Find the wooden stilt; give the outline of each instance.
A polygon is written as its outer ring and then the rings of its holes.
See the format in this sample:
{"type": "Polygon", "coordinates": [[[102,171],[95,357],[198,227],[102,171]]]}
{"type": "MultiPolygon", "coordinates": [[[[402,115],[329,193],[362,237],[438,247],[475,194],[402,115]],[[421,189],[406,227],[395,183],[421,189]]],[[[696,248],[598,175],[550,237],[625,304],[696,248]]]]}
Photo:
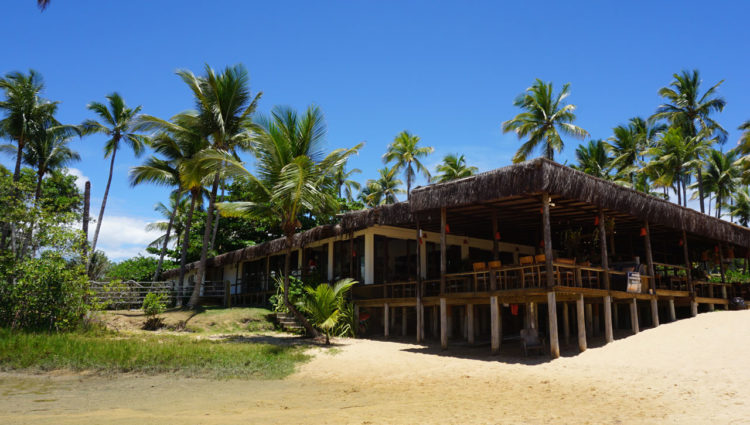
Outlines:
{"type": "Polygon", "coordinates": [[[569,306],[567,302],[563,302],[563,323],[564,337],[564,341],[566,346],[570,344],[570,333],[569,310],[569,306]]]}
{"type": "Polygon", "coordinates": [[[446,243],[446,238],[447,216],[446,208],[441,208],[440,215],[441,224],[440,233],[440,293],[442,296],[445,292],[446,280],[446,266],[447,262],[446,243]]]}
{"type": "Polygon", "coordinates": [[[549,322],[550,354],[552,358],[558,358],[560,355],[559,341],[557,319],[557,310],[556,295],[554,291],[548,291],[547,294],[548,314],[549,322]]]}
{"type": "Polygon", "coordinates": [[[651,304],[652,322],[654,327],[660,326],[659,325],[658,303],[656,296],[654,296],[651,300],[651,304]]]}
{"type": "Polygon", "coordinates": [[[613,312],[612,311],[613,323],[613,328],[615,329],[619,329],[619,314],[618,305],[616,302],[612,302],[614,303],[611,303],[613,312]]]}
{"type": "MultiPolygon", "coordinates": [[[[360,311],[360,307],[359,306],[355,304],[354,307],[354,316],[357,324],[359,324],[360,311]]],[[[359,327],[358,325],[356,329],[354,329],[355,335],[356,336],[354,337],[359,336],[359,327]]]]}
{"type": "Polygon", "coordinates": [[[631,302],[630,305],[631,321],[632,329],[634,334],[638,334],[639,332],[639,327],[637,307],[637,301],[634,297],[631,302]]]}
{"type": "Polygon", "coordinates": [[[431,320],[432,318],[432,334],[433,338],[438,336],[439,328],[439,306],[433,306],[432,311],[431,320]]]}
{"type": "Polygon", "coordinates": [[[593,327],[593,309],[591,303],[589,303],[585,305],[585,312],[586,330],[587,334],[594,336],[593,327]]]}
{"type": "Polygon", "coordinates": [[[670,322],[675,322],[676,320],[676,314],[674,300],[675,299],[671,298],[668,301],[669,308],[670,322]]]}
{"type": "Polygon", "coordinates": [[[416,338],[418,343],[424,342],[424,307],[420,298],[417,299],[416,310],[416,338]]]}
{"type": "Polygon", "coordinates": [[[538,323],[539,325],[538,316],[539,316],[537,303],[531,303],[532,313],[532,325],[535,329],[539,329],[538,323]]]}
{"type": "Polygon", "coordinates": [[[614,342],[612,323],[611,298],[609,295],[604,297],[603,304],[604,302],[604,319],[605,335],[605,339],[606,343],[614,342]]]}
{"type": "Polygon", "coordinates": [[[445,298],[440,298],[440,331],[441,349],[447,349],[448,341],[448,329],[447,306],[445,298]]]}
{"type": "Polygon", "coordinates": [[[402,327],[401,332],[402,330],[402,336],[406,336],[407,334],[407,307],[402,307],[402,327]]]}
{"type": "Polygon", "coordinates": [[[491,323],[491,352],[494,356],[499,353],[501,338],[501,318],[499,305],[497,296],[490,297],[491,323]]]}
{"type": "Polygon", "coordinates": [[[576,301],[576,312],[578,328],[578,338],[579,350],[582,352],[587,349],[586,331],[585,318],[584,297],[581,293],[576,301]]]}
{"type": "Polygon", "coordinates": [[[473,344],[475,342],[474,319],[474,305],[469,303],[466,307],[466,312],[467,334],[467,339],[469,344],[473,344]]]}
{"type": "Polygon", "coordinates": [[[592,314],[593,320],[593,335],[597,336],[600,335],[601,331],[600,326],[601,321],[600,318],[601,310],[599,304],[592,304],[593,316],[592,314]]]}
{"type": "Polygon", "coordinates": [[[696,317],[698,313],[698,304],[693,298],[691,301],[691,315],[692,317],[696,317]]]}
{"type": "Polygon", "coordinates": [[[389,304],[385,302],[384,307],[384,314],[383,318],[384,324],[384,337],[388,338],[389,336],[390,321],[389,314],[389,304]]]}

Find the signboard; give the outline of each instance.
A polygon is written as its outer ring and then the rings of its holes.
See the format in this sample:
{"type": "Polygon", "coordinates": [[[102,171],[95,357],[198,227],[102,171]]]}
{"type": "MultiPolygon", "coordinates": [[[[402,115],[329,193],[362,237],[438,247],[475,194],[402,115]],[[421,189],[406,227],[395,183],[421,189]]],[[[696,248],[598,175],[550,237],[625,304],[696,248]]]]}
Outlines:
{"type": "Polygon", "coordinates": [[[627,272],[627,293],[641,293],[641,281],[639,272],[627,272]]]}

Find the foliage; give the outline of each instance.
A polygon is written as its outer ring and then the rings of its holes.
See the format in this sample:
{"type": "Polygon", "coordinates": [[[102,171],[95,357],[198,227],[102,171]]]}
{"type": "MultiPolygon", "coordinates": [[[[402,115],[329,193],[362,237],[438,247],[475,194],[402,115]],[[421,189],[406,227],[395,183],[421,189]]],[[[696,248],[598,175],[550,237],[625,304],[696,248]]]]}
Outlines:
{"type": "Polygon", "coordinates": [[[78,371],[90,371],[104,373],[144,373],[148,374],[177,373],[190,376],[215,378],[278,379],[293,373],[295,366],[309,358],[302,347],[259,343],[239,343],[206,339],[197,339],[190,336],[154,335],[135,335],[95,332],[52,333],[26,333],[0,328],[0,370],[39,370],[44,371],[64,369],[78,371]]]}
{"type": "Polygon", "coordinates": [[[373,207],[380,205],[396,203],[398,194],[404,193],[404,190],[399,187],[403,182],[395,177],[397,169],[385,167],[379,170],[379,178],[375,180],[368,180],[363,190],[360,195],[360,199],[368,206],[373,207]]]}
{"type": "Polygon", "coordinates": [[[105,253],[101,250],[97,250],[97,251],[91,254],[89,258],[89,265],[87,273],[90,280],[95,281],[100,281],[106,279],[106,275],[110,268],[111,264],[105,253]]]}
{"type": "Polygon", "coordinates": [[[474,175],[478,171],[477,167],[467,165],[463,154],[450,154],[443,157],[443,162],[436,167],[436,170],[439,174],[432,180],[435,182],[445,182],[474,175]]]}
{"type": "Polygon", "coordinates": [[[162,319],[158,317],[161,314],[166,310],[166,294],[150,292],[145,296],[143,303],[142,308],[147,318],[143,329],[150,330],[155,330],[160,328],[164,325],[162,319]]]}
{"type": "Polygon", "coordinates": [[[403,170],[406,177],[407,191],[407,199],[410,195],[411,187],[416,172],[422,173],[429,182],[431,177],[428,168],[423,165],[420,158],[425,158],[433,152],[435,148],[429,147],[422,147],[418,146],[421,137],[412,134],[405,130],[396,136],[394,140],[388,147],[386,152],[383,156],[384,163],[394,163],[393,167],[394,173],[403,170]]]}
{"type": "Polygon", "coordinates": [[[133,280],[138,282],[151,281],[158,263],[158,259],[151,257],[145,257],[141,255],[121,261],[122,262],[112,264],[106,274],[107,278],[111,280],[116,279],[127,281],[128,280],[133,280]]]}
{"type": "MultiPolygon", "coordinates": [[[[326,337],[326,344],[330,344],[330,335],[339,323],[342,318],[342,311],[345,307],[346,301],[346,295],[351,287],[357,282],[348,278],[340,280],[333,285],[326,283],[321,283],[317,287],[305,286],[305,295],[299,303],[300,308],[309,318],[313,326],[323,331],[326,337]]],[[[351,324],[351,317],[346,320],[351,324]]]]}
{"type": "MultiPolygon", "coordinates": [[[[276,276],[274,279],[274,283],[276,287],[276,294],[270,297],[269,301],[273,308],[273,311],[287,313],[289,312],[284,302],[284,289],[283,276],[276,276]]],[[[304,294],[305,283],[300,279],[294,276],[290,276],[289,281],[289,299],[290,303],[298,304],[304,294]]]]}

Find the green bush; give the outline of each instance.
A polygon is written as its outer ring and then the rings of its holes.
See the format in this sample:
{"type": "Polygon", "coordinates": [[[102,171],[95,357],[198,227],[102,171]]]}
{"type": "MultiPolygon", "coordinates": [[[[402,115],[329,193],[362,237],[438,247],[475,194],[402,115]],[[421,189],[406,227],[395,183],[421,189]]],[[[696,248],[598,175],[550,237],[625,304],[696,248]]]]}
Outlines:
{"type": "Polygon", "coordinates": [[[166,310],[166,295],[162,293],[158,294],[152,292],[148,293],[144,299],[142,308],[147,317],[144,328],[148,330],[154,330],[162,327],[163,325],[162,319],[157,316],[166,310]]]}
{"type": "MultiPolygon", "coordinates": [[[[139,282],[147,282],[152,281],[155,273],[158,262],[157,258],[150,257],[136,256],[111,265],[106,273],[107,280],[113,280],[117,279],[125,281],[131,280],[139,282]]],[[[168,269],[173,264],[171,261],[165,260],[163,268],[168,269]]]]}
{"type": "MultiPolygon", "coordinates": [[[[288,310],[285,305],[283,297],[284,291],[283,276],[279,275],[274,278],[275,285],[277,291],[275,295],[271,296],[269,300],[275,312],[283,312],[288,313],[288,310]]],[[[305,282],[298,278],[290,275],[289,292],[289,301],[294,305],[298,304],[301,299],[303,298],[305,282]]]]}

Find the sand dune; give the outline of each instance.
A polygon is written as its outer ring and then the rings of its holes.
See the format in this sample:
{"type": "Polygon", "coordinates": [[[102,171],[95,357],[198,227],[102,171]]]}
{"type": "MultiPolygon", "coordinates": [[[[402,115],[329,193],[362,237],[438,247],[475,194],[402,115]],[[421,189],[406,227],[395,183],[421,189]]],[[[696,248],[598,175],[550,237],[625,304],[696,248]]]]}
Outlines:
{"type": "Polygon", "coordinates": [[[550,423],[601,424],[608,423],[727,424],[750,423],[750,373],[746,367],[750,350],[750,311],[709,313],[625,337],[610,344],[575,355],[575,346],[564,351],[570,355],[553,361],[543,358],[527,360],[516,356],[518,346],[504,345],[500,358],[488,356],[488,346],[466,347],[455,344],[447,351],[396,341],[343,340],[335,354],[318,353],[315,359],[284,381],[212,381],[161,376],[153,377],[128,376],[109,379],[103,377],[0,375],[0,423],[181,423],[550,423]]]}

